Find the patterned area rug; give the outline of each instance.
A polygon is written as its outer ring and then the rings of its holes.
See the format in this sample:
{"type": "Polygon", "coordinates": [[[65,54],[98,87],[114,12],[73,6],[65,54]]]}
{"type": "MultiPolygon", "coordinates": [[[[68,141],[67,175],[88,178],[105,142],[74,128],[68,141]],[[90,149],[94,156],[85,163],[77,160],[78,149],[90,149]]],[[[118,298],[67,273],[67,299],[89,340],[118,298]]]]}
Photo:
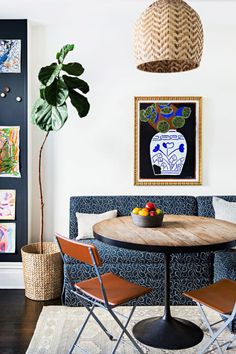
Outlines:
{"type": "MultiPolygon", "coordinates": [[[[47,306],[42,309],[34,334],[26,354],[66,354],[71,346],[88,311],[83,308],[73,308],[62,306],[47,306]]],[[[109,354],[115,342],[111,342],[106,336],[94,320],[91,318],[80,340],[79,346],[91,354],[109,354]]],[[[204,331],[205,335],[203,341],[197,346],[184,350],[161,350],[148,347],[141,345],[145,353],[152,354],[166,353],[171,354],[173,353],[178,354],[182,353],[189,354],[197,353],[199,349],[209,336],[201,320],[198,310],[195,306],[174,306],[172,309],[172,315],[178,317],[187,319],[192,321],[199,325],[204,331]]],[[[137,307],[130,324],[129,329],[137,322],[142,319],[155,316],[161,316],[163,311],[163,307],[157,306],[137,307]]],[[[109,330],[115,335],[119,332],[116,324],[108,313],[98,308],[95,312],[109,330]]],[[[132,347],[122,342],[117,350],[116,354],[131,354],[138,353],[132,347]]],[[[212,311],[207,311],[213,323],[220,319],[219,316],[212,311]]],[[[121,307],[116,310],[123,314],[128,314],[130,307],[121,307]]],[[[232,336],[227,329],[221,339],[221,342],[227,340],[232,336]]],[[[236,345],[234,344],[233,349],[227,350],[227,354],[231,354],[236,353],[236,345]]],[[[85,353],[78,348],[76,348],[72,354],[85,353]]],[[[215,349],[212,353],[216,353],[215,349]]]]}

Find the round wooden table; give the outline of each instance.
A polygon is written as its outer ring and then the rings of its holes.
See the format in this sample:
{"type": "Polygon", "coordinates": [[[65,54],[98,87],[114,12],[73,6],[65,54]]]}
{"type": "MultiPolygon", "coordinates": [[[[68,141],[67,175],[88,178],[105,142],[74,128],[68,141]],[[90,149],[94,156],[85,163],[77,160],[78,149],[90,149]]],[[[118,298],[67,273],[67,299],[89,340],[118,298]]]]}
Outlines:
{"type": "Polygon", "coordinates": [[[191,347],[199,343],[203,337],[203,333],[201,329],[193,323],[189,321],[171,316],[170,305],[170,257],[172,253],[185,253],[214,251],[229,248],[236,245],[236,224],[216,219],[196,216],[176,215],[165,215],[164,219],[163,226],[158,228],[142,228],[133,224],[130,216],[120,217],[107,220],[98,223],[94,225],[93,230],[95,238],[105,243],[118,247],[151,252],[157,252],[164,253],[165,257],[165,308],[163,317],[155,317],[146,319],[139,322],[134,326],[133,331],[134,336],[141,342],[152,347],[166,349],[183,349],[191,347]]]}

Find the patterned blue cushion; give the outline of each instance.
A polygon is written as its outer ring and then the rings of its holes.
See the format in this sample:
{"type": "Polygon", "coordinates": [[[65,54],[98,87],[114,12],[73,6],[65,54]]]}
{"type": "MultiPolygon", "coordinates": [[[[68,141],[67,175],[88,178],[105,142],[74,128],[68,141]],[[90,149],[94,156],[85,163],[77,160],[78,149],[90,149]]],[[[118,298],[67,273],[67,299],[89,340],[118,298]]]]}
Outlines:
{"type": "Polygon", "coordinates": [[[214,281],[218,281],[218,280],[226,278],[234,280],[236,280],[236,250],[234,249],[222,252],[217,252],[215,253],[214,264],[214,271],[215,269],[214,276],[214,281]]]}
{"type": "MultiPolygon", "coordinates": [[[[215,217],[215,214],[214,209],[212,203],[212,196],[200,196],[195,199],[197,199],[198,215],[200,216],[211,217],[215,217]]],[[[229,195],[227,196],[218,196],[218,197],[230,202],[236,202],[236,196],[234,195],[229,195]]]]}

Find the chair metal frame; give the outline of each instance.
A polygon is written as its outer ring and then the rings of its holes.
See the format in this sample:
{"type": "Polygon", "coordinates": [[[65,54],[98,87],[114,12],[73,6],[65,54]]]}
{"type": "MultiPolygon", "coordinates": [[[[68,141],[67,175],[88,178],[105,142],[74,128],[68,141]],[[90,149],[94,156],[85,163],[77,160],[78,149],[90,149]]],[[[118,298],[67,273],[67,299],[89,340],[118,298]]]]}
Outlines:
{"type": "Polygon", "coordinates": [[[204,324],[205,324],[209,331],[211,337],[205,344],[198,352],[198,354],[205,354],[211,352],[213,349],[208,350],[211,345],[215,346],[219,354],[223,354],[222,347],[225,347],[226,350],[230,349],[230,347],[236,339],[236,334],[234,335],[232,339],[222,344],[219,343],[217,339],[219,336],[227,327],[234,319],[236,314],[236,301],[232,310],[231,314],[223,314],[218,312],[218,311],[211,308],[195,300],[194,300],[197,304],[200,313],[204,324]],[[211,324],[208,319],[206,315],[206,313],[204,309],[204,305],[205,306],[216,312],[221,315],[223,319],[218,321],[211,324]],[[218,330],[214,331],[212,327],[222,322],[224,322],[223,323],[218,330]]]}
{"type": "MultiPolygon", "coordinates": [[[[116,341],[116,343],[112,350],[111,354],[115,353],[125,333],[133,345],[134,349],[135,349],[141,354],[145,354],[144,352],[131,335],[128,331],[127,327],[136,308],[138,301],[141,296],[136,298],[136,302],[132,307],[130,314],[126,316],[117,312],[113,310],[118,305],[111,306],[108,301],[106,291],[92,250],[90,247],[89,250],[90,256],[93,264],[91,267],[94,267],[100,286],[104,302],[104,303],[97,300],[84,294],[81,290],[75,287],[70,275],[66,267],[64,267],[70,283],[71,289],[70,291],[75,295],[79,297],[81,302],[88,312],[89,312],[83,324],[80,329],[78,334],[73,344],[70,349],[68,354],[72,354],[75,347],[80,348],[84,353],[88,353],[77,344],[86,326],[91,315],[111,341],[116,341]],[[121,328],[121,332],[118,338],[119,339],[115,339],[111,333],[107,329],[95,314],[93,311],[96,307],[100,307],[109,312],[120,328],[121,328]],[[126,322],[123,324],[120,320],[117,315],[122,316],[126,318],[126,322]]],[[[64,254],[61,249],[60,244],[56,238],[64,264],[65,264],[64,254]]]]}

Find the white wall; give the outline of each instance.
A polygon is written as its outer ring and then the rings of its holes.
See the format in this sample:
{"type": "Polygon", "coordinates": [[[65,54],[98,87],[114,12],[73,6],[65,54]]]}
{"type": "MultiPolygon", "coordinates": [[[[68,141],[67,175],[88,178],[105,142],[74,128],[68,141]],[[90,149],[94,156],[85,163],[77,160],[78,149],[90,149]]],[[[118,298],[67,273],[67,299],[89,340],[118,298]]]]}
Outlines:
{"type": "MultiPolygon", "coordinates": [[[[75,43],[76,48],[67,60],[79,60],[86,69],[84,78],[90,85],[89,100],[91,104],[91,110],[88,117],[79,120],[74,109],[70,107],[69,118],[62,130],[57,133],[52,133],[46,146],[44,158],[44,185],[46,209],[46,234],[48,239],[52,238],[55,231],[68,234],[69,214],[69,197],[73,195],[166,194],[200,195],[209,194],[236,194],[235,185],[236,166],[234,157],[235,151],[236,112],[235,108],[236,94],[236,23],[235,19],[236,3],[231,1],[189,1],[190,5],[196,9],[200,15],[204,26],[205,40],[203,60],[199,69],[185,73],[169,74],[152,74],[139,71],[135,68],[132,46],[133,25],[139,14],[152,2],[144,0],[61,0],[53,1],[46,0],[35,2],[27,0],[14,0],[1,7],[1,18],[28,18],[30,35],[29,56],[29,83],[30,103],[38,96],[37,74],[40,67],[53,62],[56,51],[65,43],[75,43]],[[133,131],[134,119],[133,96],[203,96],[203,185],[198,187],[184,186],[169,186],[138,187],[133,185],[134,136],[133,131]]],[[[31,225],[30,240],[34,240],[38,233],[39,208],[37,182],[37,154],[43,134],[30,124],[30,199],[30,219],[31,225]]]]}

